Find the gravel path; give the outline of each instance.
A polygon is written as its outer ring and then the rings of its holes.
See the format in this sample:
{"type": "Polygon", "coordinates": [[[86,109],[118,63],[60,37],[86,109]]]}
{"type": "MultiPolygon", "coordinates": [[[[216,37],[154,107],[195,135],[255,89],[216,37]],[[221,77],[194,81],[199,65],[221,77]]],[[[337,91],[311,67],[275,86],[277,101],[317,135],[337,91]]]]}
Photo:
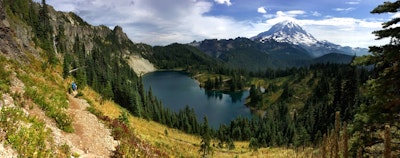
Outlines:
{"type": "Polygon", "coordinates": [[[118,144],[118,142],[114,140],[109,129],[97,119],[97,117],[86,110],[89,105],[86,100],[75,98],[69,95],[70,108],[69,108],[68,112],[73,118],[73,125],[75,132],[73,133],[66,133],[62,134],[72,143],[72,150],[76,152],[83,157],[110,157],[112,150],[113,152],[118,144]]]}

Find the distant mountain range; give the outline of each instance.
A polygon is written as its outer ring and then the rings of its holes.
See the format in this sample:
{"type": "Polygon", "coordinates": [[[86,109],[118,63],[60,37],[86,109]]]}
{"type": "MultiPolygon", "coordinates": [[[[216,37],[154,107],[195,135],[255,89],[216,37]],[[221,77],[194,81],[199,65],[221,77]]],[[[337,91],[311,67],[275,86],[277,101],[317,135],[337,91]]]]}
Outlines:
{"type": "Polygon", "coordinates": [[[220,40],[214,39],[209,39],[198,42],[193,42],[188,45],[196,47],[210,56],[221,60],[231,67],[242,68],[253,70],[262,70],[268,68],[279,68],[303,66],[315,63],[325,62],[336,63],[350,63],[353,56],[363,55],[368,54],[368,49],[364,48],[354,48],[346,46],[342,46],[326,41],[319,41],[313,36],[296,23],[289,21],[285,21],[274,25],[267,31],[261,33],[256,36],[249,38],[224,39],[220,40]]]}

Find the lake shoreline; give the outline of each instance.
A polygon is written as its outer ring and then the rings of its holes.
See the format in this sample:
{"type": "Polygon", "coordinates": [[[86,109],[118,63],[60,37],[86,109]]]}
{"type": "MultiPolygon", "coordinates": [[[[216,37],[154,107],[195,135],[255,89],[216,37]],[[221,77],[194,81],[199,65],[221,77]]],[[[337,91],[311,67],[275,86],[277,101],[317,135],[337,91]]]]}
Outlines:
{"type": "MultiPolygon", "coordinates": [[[[179,68],[175,69],[158,69],[154,71],[148,72],[142,75],[141,76],[145,75],[149,73],[156,72],[177,72],[182,73],[189,76],[189,77],[193,79],[198,83],[199,87],[200,87],[205,89],[204,84],[203,86],[204,82],[199,78],[203,75],[204,75],[203,73],[199,73],[194,75],[193,73],[186,70],[182,68],[179,68]]],[[[207,88],[206,91],[210,91],[210,92],[214,91],[223,93],[227,94],[232,93],[243,91],[249,91],[250,89],[250,87],[249,86],[244,86],[242,89],[238,89],[234,91],[231,91],[229,88],[225,87],[217,89],[211,89],[207,90],[207,88]]]]}
{"type": "Polygon", "coordinates": [[[146,74],[143,77],[143,83],[147,92],[151,86],[153,95],[157,97],[162,102],[163,106],[177,112],[185,108],[186,105],[194,109],[198,120],[201,121],[204,115],[208,118],[213,127],[218,128],[220,124],[228,124],[237,117],[251,117],[252,115],[251,111],[245,104],[246,99],[249,95],[249,91],[230,92],[226,93],[218,91],[207,91],[203,88],[200,87],[197,80],[193,79],[191,74],[184,71],[179,71],[164,70],[146,74]]]}

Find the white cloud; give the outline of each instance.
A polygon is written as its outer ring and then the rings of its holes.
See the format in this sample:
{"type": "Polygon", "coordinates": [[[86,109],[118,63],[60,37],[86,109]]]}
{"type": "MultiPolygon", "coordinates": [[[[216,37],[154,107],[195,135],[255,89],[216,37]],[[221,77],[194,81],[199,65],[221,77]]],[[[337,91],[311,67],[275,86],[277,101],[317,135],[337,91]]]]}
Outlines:
{"type": "MultiPolygon", "coordinates": [[[[318,39],[325,40],[344,45],[366,47],[375,44],[374,36],[370,33],[381,28],[380,22],[370,20],[366,20],[351,18],[329,17],[320,17],[319,20],[304,20],[304,18],[319,15],[314,12],[308,12],[301,10],[279,11],[275,13],[266,13],[262,15],[264,19],[260,21],[239,21],[229,17],[219,16],[213,16],[205,13],[211,12],[213,5],[217,5],[213,1],[193,0],[122,0],[114,1],[110,4],[109,0],[47,0],[47,3],[54,6],[57,10],[68,11],[74,11],[85,20],[91,24],[95,25],[99,25],[103,24],[112,28],[117,25],[122,26],[124,30],[134,42],[142,42],[153,45],[166,45],[174,42],[187,43],[196,40],[201,40],[213,38],[223,39],[241,37],[250,37],[267,30],[275,23],[285,20],[293,20],[298,22],[308,31],[318,39]]],[[[228,4],[227,0],[222,4],[228,4]]]]}
{"type": "Polygon", "coordinates": [[[317,12],[318,11],[315,11],[311,12],[312,16],[318,17],[321,16],[321,13],[317,12]]]}
{"type": "Polygon", "coordinates": [[[349,1],[344,3],[351,5],[356,5],[360,4],[361,1],[359,0],[355,0],[357,1],[349,1]]]}
{"type": "Polygon", "coordinates": [[[350,7],[348,8],[336,8],[332,10],[334,10],[340,12],[348,12],[353,10],[356,8],[350,7]]]}
{"type": "Polygon", "coordinates": [[[290,11],[277,11],[276,14],[278,17],[297,17],[297,16],[306,14],[306,12],[302,10],[292,10],[290,11]]]}
{"type": "Polygon", "coordinates": [[[225,5],[230,6],[233,4],[229,1],[231,0],[214,0],[216,3],[221,4],[227,4],[225,5]]]}
{"type": "Polygon", "coordinates": [[[289,15],[301,15],[306,14],[306,12],[302,10],[293,10],[285,12],[289,15]]]}
{"type": "Polygon", "coordinates": [[[263,7],[259,7],[257,10],[258,13],[265,14],[267,13],[266,9],[263,7]]]}
{"type": "MultiPolygon", "coordinates": [[[[105,25],[111,28],[117,25],[121,26],[133,42],[142,42],[153,45],[166,45],[174,42],[187,43],[196,40],[202,40],[210,38],[234,38],[240,36],[246,36],[246,33],[252,28],[251,23],[244,21],[237,21],[229,17],[204,15],[210,11],[214,4],[213,2],[198,0],[133,0],[122,0],[114,1],[110,4],[109,0],[77,0],[73,1],[67,0],[47,0],[47,3],[54,6],[57,10],[70,11],[74,11],[85,20],[91,24],[96,25],[105,25]],[[65,8],[67,4],[74,7],[65,8]]],[[[230,1],[224,1],[223,3],[231,5],[230,1]]]]}
{"type": "Polygon", "coordinates": [[[400,18],[400,13],[398,12],[394,14],[390,17],[395,18],[400,18]]]}

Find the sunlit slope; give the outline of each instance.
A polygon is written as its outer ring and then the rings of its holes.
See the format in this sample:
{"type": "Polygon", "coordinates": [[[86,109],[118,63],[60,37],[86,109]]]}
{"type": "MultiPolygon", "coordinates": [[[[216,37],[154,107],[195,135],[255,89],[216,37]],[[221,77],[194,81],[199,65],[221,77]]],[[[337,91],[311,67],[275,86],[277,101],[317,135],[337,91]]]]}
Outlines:
{"type": "MultiPolygon", "coordinates": [[[[200,157],[200,153],[197,151],[200,149],[199,145],[201,141],[201,137],[187,134],[175,129],[169,128],[153,121],[149,121],[129,115],[130,124],[135,130],[135,134],[144,141],[149,143],[165,152],[172,157],[200,157]]],[[[256,151],[252,151],[248,146],[249,142],[235,142],[235,149],[233,150],[222,149],[214,147],[213,157],[233,157],[237,156],[242,157],[308,157],[312,155],[312,150],[308,149],[304,151],[298,152],[291,149],[281,148],[262,148],[256,151]]],[[[82,92],[84,94],[84,98],[88,100],[92,105],[92,106],[100,111],[105,115],[111,118],[118,118],[125,109],[122,108],[118,105],[111,101],[101,99],[100,95],[89,88],[85,88],[82,92]]],[[[217,147],[218,141],[217,140],[213,140],[213,144],[217,147]]]]}

